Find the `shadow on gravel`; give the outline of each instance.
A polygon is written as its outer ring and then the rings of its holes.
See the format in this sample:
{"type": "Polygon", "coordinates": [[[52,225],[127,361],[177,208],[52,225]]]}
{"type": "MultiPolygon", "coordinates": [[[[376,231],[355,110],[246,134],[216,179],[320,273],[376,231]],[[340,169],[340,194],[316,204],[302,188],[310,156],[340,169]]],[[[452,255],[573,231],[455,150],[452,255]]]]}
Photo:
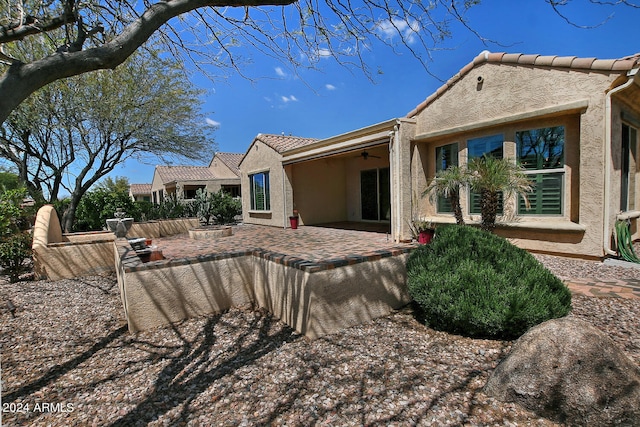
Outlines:
{"type": "Polygon", "coordinates": [[[124,325],[110,333],[81,354],[65,363],[55,366],[45,373],[38,379],[30,383],[25,385],[14,391],[3,396],[1,401],[9,403],[13,402],[21,398],[26,397],[40,389],[58,380],[62,376],[76,368],[123,335],[128,333],[128,326],[124,325]]]}
{"type": "MultiPolygon", "coordinates": [[[[255,319],[246,329],[246,333],[239,337],[232,348],[228,348],[224,354],[214,358],[212,351],[217,340],[214,331],[215,324],[220,321],[221,314],[208,319],[197,341],[191,342],[183,338],[183,343],[180,350],[177,354],[170,356],[171,362],[159,373],[151,391],[146,399],[138,403],[136,407],[110,426],[120,426],[145,425],[154,421],[174,408],[182,405],[182,413],[174,419],[188,420],[189,404],[216,381],[255,361],[283,345],[300,338],[293,329],[287,328],[270,335],[269,330],[273,323],[268,317],[255,319]],[[252,338],[256,330],[258,331],[257,338],[252,338]]],[[[180,337],[179,333],[174,327],[174,332],[180,337]]]]}

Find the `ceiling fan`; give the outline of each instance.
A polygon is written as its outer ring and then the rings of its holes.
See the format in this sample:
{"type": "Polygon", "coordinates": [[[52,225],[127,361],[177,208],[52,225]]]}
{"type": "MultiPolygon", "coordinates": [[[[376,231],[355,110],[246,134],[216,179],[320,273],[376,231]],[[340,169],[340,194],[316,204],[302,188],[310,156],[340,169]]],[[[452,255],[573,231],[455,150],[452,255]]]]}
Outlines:
{"type": "Polygon", "coordinates": [[[365,160],[367,160],[369,157],[374,158],[382,158],[379,156],[368,154],[370,153],[365,150],[364,149],[360,155],[355,157],[360,157],[360,156],[365,160]]]}

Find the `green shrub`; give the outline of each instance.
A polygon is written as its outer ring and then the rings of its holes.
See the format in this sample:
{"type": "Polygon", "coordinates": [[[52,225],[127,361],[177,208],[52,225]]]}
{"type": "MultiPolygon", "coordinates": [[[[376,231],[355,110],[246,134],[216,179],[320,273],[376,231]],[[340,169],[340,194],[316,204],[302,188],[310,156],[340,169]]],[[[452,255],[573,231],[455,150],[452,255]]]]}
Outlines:
{"type": "Polygon", "coordinates": [[[0,268],[2,268],[2,274],[9,276],[10,281],[14,282],[18,280],[20,275],[29,269],[29,263],[31,255],[31,247],[32,239],[30,233],[20,232],[12,235],[0,238],[0,268]]]}
{"type": "Polygon", "coordinates": [[[565,316],[571,310],[571,294],[567,287],[530,254],[496,235],[467,226],[439,227],[431,244],[420,247],[413,252],[407,262],[408,285],[410,294],[421,309],[426,324],[436,329],[476,337],[512,339],[521,335],[531,327],[550,319],[565,316]]]}
{"type": "Polygon", "coordinates": [[[219,192],[211,194],[211,207],[212,205],[211,214],[212,216],[218,224],[228,224],[234,222],[236,216],[242,214],[242,208],[241,201],[235,198],[221,190],[219,192]]]}

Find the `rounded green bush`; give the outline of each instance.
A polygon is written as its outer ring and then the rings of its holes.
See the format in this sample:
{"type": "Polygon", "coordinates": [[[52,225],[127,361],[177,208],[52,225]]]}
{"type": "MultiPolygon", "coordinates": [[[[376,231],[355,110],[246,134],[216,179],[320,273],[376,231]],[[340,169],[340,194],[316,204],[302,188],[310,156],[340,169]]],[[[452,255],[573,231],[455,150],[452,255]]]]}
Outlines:
{"type": "Polygon", "coordinates": [[[488,232],[466,226],[448,226],[438,228],[430,244],[419,247],[412,253],[407,262],[408,286],[411,296],[421,309],[426,324],[436,329],[469,336],[508,339],[517,338],[533,326],[550,319],[567,315],[571,308],[571,294],[567,287],[529,253],[511,244],[505,239],[488,232]]]}

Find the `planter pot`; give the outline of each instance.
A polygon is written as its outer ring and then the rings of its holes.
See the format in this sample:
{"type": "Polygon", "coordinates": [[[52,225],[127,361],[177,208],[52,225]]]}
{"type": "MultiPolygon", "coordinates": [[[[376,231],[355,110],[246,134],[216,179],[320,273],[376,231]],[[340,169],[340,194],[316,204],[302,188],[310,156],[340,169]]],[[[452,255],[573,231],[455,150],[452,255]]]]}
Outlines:
{"type": "Polygon", "coordinates": [[[289,219],[290,219],[290,223],[291,229],[297,229],[298,227],[299,216],[290,216],[289,219]]]}
{"type": "Polygon", "coordinates": [[[418,241],[420,244],[429,244],[434,236],[435,230],[424,230],[426,231],[421,231],[419,232],[418,241]]]}

